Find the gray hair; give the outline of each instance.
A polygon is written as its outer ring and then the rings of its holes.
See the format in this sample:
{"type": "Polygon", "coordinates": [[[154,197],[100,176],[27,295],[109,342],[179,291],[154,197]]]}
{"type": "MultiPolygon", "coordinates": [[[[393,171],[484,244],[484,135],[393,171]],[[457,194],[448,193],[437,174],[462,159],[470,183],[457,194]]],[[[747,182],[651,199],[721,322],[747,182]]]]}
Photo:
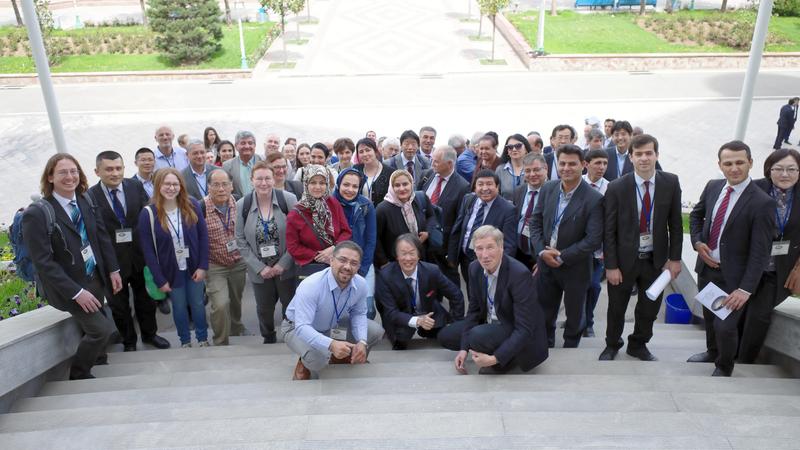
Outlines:
{"type": "Polygon", "coordinates": [[[400,147],[400,143],[398,138],[392,137],[388,137],[390,138],[386,138],[383,142],[383,147],[390,146],[395,146],[399,148],[400,147]]]}
{"type": "Polygon", "coordinates": [[[460,148],[464,148],[466,145],[466,139],[461,135],[457,134],[452,136],[448,139],[448,145],[451,147],[455,149],[460,148]]]}
{"type": "Polygon", "coordinates": [[[203,140],[195,138],[189,138],[187,142],[186,147],[187,150],[193,146],[194,145],[199,145],[204,147],[205,150],[205,144],[203,140]]]}
{"type": "Polygon", "coordinates": [[[249,131],[241,130],[243,131],[238,131],[235,136],[235,145],[238,145],[239,142],[244,139],[252,138],[254,143],[256,142],[256,139],[253,133],[249,131]]]}
{"type": "Polygon", "coordinates": [[[475,132],[472,137],[470,141],[470,146],[474,149],[477,145],[480,140],[485,134],[486,133],[480,132],[475,132]]]}
{"type": "Polygon", "coordinates": [[[453,147],[448,145],[449,146],[441,146],[436,148],[435,150],[441,153],[443,162],[451,162],[455,163],[457,159],[458,155],[456,151],[453,147]]]}
{"type": "Polygon", "coordinates": [[[224,173],[226,175],[227,181],[232,182],[233,180],[231,174],[221,168],[217,167],[217,168],[211,170],[207,175],[207,179],[208,181],[212,180],[213,175],[220,172],[224,173]]]}
{"type": "Polygon", "coordinates": [[[602,131],[598,128],[592,128],[589,133],[588,136],[588,140],[590,141],[596,138],[604,139],[605,137],[602,131]]]}
{"type": "Polygon", "coordinates": [[[522,157],[523,166],[531,165],[537,161],[541,162],[546,168],[547,165],[546,160],[543,155],[531,152],[522,157]]]}
{"type": "Polygon", "coordinates": [[[437,133],[437,132],[433,127],[429,126],[423,126],[420,130],[420,135],[424,132],[429,131],[427,132],[432,132],[436,137],[437,133]]]}
{"type": "Polygon", "coordinates": [[[490,237],[494,239],[496,244],[501,248],[503,248],[503,241],[504,237],[503,232],[491,225],[481,225],[478,229],[474,231],[470,242],[474,248],[475,241],[483,238],[490,237]]]}

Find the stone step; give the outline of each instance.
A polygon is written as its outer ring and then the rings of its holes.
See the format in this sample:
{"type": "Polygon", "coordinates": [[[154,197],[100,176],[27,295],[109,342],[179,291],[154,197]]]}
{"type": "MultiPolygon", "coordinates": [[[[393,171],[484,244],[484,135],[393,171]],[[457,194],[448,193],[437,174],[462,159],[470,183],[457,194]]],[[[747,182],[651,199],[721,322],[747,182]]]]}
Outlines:
{"type": "Polygon", "coordinates": [[[702,414],[679,412],[563,412],[470,411],[466,412],[453,412],[322,414],[317,415],[223,419],[205,419],[176,422],[156,422],[69,427],[55,429],[4,433],[2,437],[4,447],[16,449],[33,449],[50,448],[55,441],[63,449],[154,447],[257,444],[267,445],[277,441],[302,440],[311,448],[315,441],[337,442],[343,439],[355,440],[354,444],[366,440],[384,440],[394,447],[395,439],[422,438],[452,439],[524,437],[536,444],[547,445],[542,437],[558,435],[564,438],[559,441],[570,447],[568,438],[622,435],[629,439],[643,438],[646,442],[661,438],[703,437],[697,442],[709,442],[715,447],[721,438],[750,438],[767,436],[771,439],[786,440],[800,438],[800,417],[702,414]]]}
{"type": "Polygon", "coordinates": [[[297,402],[283,397],[264,399],[239,399],[226,401],[223,409],[217,400],[203,400],[181,403],[164,403],[140,405],[116,405],[13,413],[0,416],[0,430],[7,433],[58,428],[136,423],[186,421],[201,420],[211,417],[222,419],[337,414],[355,414],[366,410],[377,415],[411,410],[415,413],[492,411],[499,412],[602,412],[611,413],[634,412],[674,412],[727,415],[738,414],[785,416],[800,417],[800,396],[749,394],[709,394],[670,392],[610,392],[531,391],[527,392],[454,392],[436,393],[426,392],[359,395],[343,394],[310,397],[297,402]]]}

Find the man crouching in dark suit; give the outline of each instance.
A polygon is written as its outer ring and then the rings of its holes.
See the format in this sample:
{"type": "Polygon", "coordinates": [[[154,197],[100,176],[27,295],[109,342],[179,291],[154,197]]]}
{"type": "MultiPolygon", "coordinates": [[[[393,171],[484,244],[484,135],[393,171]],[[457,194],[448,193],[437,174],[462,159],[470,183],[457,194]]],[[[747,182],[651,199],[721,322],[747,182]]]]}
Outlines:
{"type": "Polygon", "coordinates": [[[464,317],[464,299],[460,289],[445,276],[436,265],[420,261],[422,244],[417,236],[407,233],[398,237],[395,244],[397,259],[379,271],[376,281],[376,297],[383,307],[382,318],[384,327],[394,350],[405,350],[415,331],[423,338],[436,338],[439,332],[446,324],[464,317]],[[449,300],[449,313],[441,304],[442,295],[449,300]]]}
{"type": "Polygon", "coordinates": [[[504,233],[489,224],[478,228],[471,237],[477,259],[469,265],[469,310],[465,319],[447,326],[439,334],[438,338],[443,347],[456,351],[455,369],[462,374],[467,374],[465,363],[469,351],[481,374],[504,373],[515,367],[520,367],[524,372],[532,369],[549,357],[543,315],[537,301],[533,280],[529,270],[523,264],[504,253],[504,233]]]}
{"type": "Polygon", "coordinates": [[[115,328],[113,322],[104,314],[103,305],[105,297],[121,290],[122,285],[116,258],[101,217],[86,194],[88,186],[85,174],[74,157],[68,154],[61,153],[53,156],[47,162],[41,180],[41,188],[43,199],[27,208],[23,216],[23,237],[37,274],[37,288],[42,296],[55,308],[70,313],[76,320],[84,334],[71,365],[70,379],[83,379],[92,378],[91,369],[97,360],[105,355],[105,349],[109,339],[115,328]],[[51,228],[47,227],[49,222],[55,225],[51,228]]]}
{"type": "Polygon", "coordinates": [[[690,229],[692,245],[699,254],[695,270],[698,275],[698,289],[702,290],[711,282],[728,294],[722,305],[732,311],[723,322],[707,308],[703,308],[706,332],[707,351],[690,356],[688,362],[715,362],[716,369],[711,376],[731,376],[739,343],[738,323],[743,313],[745,304],[756,289],[770,258],[773,231],[776,227],[775,210],[777,202],[752,182],[749,173],[752,166],[751,149],[742,141],[732,141],[723,145],[718,152],[719,167],[725,176],[724,180],[709,181],[690,215],[690,229]]]}

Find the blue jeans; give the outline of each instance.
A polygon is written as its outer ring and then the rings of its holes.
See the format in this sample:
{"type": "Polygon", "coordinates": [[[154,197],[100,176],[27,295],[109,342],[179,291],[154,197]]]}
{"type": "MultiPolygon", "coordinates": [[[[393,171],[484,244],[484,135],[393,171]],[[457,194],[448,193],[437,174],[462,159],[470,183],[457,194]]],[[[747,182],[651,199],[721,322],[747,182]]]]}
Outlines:
{"type": "Polygon", "coordinates": [[[601,290],[601,283],[602,275],[605,269],[603,259],[593,258],[593,269],[590,287],[587,292],[586,311],[586,321],[587,327],[593,327],[594,323],[594,310],[598,301],[601,290]]]}
{"type": "Polygon", "coordinates": [[[169,295],[172,302],[173,317],[178,335],[182,344],[186,344],[191,342],[188,313],[190,308],[195,327],[195,336],[198,342],[207,341],[208,337],[207,328],[206,313],[204,305],[204,283],[193,281],[190,274],[186,270],[178,272],[178,277],[183,277],[184,283],[183,287],[177,288],[173,288],[169,295]]]}

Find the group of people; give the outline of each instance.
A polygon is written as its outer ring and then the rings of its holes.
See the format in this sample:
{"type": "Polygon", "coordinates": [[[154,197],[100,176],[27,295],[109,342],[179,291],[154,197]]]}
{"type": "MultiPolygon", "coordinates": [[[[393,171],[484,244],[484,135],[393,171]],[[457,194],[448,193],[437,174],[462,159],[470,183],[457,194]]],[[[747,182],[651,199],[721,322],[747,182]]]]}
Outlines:
{"type": "MultiPolygon", "coordinates": [[[[598,359],[613,360],[624,345],[628,354],[645,362],[657,359],[647,348],[662,299],[649,300],[644,291],[666,270],[673,279],[680,273],[683,236],[679,177],[660,168],[658,140],[623,120],[587,120],[582,147],[572,125],[558,125],[551,131],[548,147],[537,132],[509,135],[502,146],[496,133],[478,133],[470,140],[455,135],[439,147],[434,127],[403,131],[399,138],[379,138],[372,130],[355,143],[349,138],[309,145],[269,134],[260,155],[253,132],[239,131],[232,142],[222,140],[213,128],[206,128],[203,139],[187,139],[179,147],[169,126],[155,130],[156,149],[140,148],[135,154],[136,174],[125,179],[125,158],[114,150],[98,153],[94,166],[99,182],[90,188],[80,163],[70,154],[55,154],[46,164],[41,179],[42,200],[25,209],[22,232],[38,275],[38,287],[50,304],[74,315],[85,334],[71,368],[72,379],[91,378],[91,366],[105,362],[105,349],[116,330],[126,352],[137,350],[136,317],[143,342],[165,349],[170,343],[156,334],[154,292],[167,293],[181,346],[227,345],[230,336],[251,334],[242,324],[242,298],[246,282],[251,283],[263,343],[276,343],[279,336],[299,356],[293,379],[309,379],[330,363],[365,363],[370,348],[386,336],[395,350],[406,350],[414,336],[433,340],[456,352],[455,369],[466,374],[466,359],[471,358],[483,373],[504,373],[516,367],[527,372],[545,360],[556,341],[556,320],[563,301],[565,313],[563,347],[578,347],[582,337],[594,336],[594,313],[604,276],[608,283],[606,346],[598,359]],[[632,291],[637,292],[634,331],[623,340],[625,317],[632,291]],[[107,319],[103,299],[107,299],[114,322],[107,319]]],[[[734,140],[721,146],[717,155],[724,180],[710,180],[690,217],[691,242],[698,253],[697,270],[700,290],[711,281],[729,294],[723,304],[733,311],[724,322],[706,310],[707,349],[688,360],[716,363],[715,375],[731,376],[735,361],[754,363],[763,344],[773,307],[790,293],[800,291],[797,232],[800,214],[791,210],[800,168],[800,153],[779,148],[766,160],[764,179],[751,182],[752,159],[748,145],[734,140]]]]}

